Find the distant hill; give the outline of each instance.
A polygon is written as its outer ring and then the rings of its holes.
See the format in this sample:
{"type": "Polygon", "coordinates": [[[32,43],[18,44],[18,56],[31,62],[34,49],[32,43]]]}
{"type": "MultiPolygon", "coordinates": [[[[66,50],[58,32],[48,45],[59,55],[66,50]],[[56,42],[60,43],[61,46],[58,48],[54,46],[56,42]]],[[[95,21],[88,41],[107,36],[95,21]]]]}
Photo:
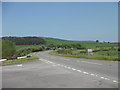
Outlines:
{"type": "Polygon", "coordinates": [[[90,48],[105,47],[118,47],[118,44],[114,43],[110,43],[104,42],[104,43],[93,41],[80,41],[66,40],[54,38],[44,37],[43,39],[45,40],[47,44],[61,45],[70,44],[81,44],[83,47],[90,48]]]}
{"type": "Polygon", "coordinates": [[[2,39],[5,39],[13,41],[16,45],[42,45],[46,46],[51,45],[58,46],[56,45],[61,45],[65,46],[63,45],[75,44],[79,44],[83,46],[83,47],[90,48],[105,47],[103,48],[108,47],[118,47],[118,44],[114,43],[110,43],[104,42],[104,43],[93,41],[80,41],[66,40],[54,38],[44,37],[2,37],[2,39]]]}

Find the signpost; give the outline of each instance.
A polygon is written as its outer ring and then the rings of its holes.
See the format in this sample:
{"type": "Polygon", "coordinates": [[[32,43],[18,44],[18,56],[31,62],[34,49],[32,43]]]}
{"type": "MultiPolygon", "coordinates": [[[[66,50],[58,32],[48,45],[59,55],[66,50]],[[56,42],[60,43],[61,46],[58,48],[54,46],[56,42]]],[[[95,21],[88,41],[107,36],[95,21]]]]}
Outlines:
{"type": "Polygon", "coordinates": [[[93,52],[94,51],[90,48],[86,51],[88,51],[88,55],[93,55],[92,51],[93,52]]]}

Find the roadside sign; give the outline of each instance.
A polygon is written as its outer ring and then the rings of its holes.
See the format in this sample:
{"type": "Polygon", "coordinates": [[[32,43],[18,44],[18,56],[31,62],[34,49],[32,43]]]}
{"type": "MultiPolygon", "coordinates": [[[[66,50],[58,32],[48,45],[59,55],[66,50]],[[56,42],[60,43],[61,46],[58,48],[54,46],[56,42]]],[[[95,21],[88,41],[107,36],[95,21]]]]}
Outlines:
{"type": "Polygon", "coordinates": [[[92,53],[93,50],[92,49],[88,49],[88,53],[92,53]]]}

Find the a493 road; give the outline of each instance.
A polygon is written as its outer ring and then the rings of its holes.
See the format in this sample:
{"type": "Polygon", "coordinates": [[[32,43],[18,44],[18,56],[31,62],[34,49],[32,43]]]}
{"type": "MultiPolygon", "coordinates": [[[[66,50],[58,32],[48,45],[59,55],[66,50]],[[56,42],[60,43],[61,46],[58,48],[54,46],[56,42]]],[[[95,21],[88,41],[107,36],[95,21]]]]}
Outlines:
{"type": "Polygon", "coordinates": [[[23,62],[18,62],[20,63],[10,65],[2,66],[2,84],[3,88],[118,88],[118,62],[109,61],[101,60],[96,60],[77,58],[63,57],[59,56],[55,56],[48,54],[51,51],[47,51],[43,52],[40,52],[36,55],[40,57],[39,60],[34,60],[23,62]]]}

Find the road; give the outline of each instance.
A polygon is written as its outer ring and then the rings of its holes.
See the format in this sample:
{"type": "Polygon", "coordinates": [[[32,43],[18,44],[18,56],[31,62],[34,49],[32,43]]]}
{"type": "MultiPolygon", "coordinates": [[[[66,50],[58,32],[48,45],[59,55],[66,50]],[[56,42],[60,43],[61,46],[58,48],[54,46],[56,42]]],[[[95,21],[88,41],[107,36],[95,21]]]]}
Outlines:
{"type": "Polygon", "coordinates": [[[30,60],[32,61],[21,62],[16,64],[3,66],[2,69],[2,80],[3,78],[2,84],[3,88],[118,88],[118,62],[109,61],[99,60],[85,59],[77,58],[63,57],[59,56],[55,56],[48,54],[51,51],[44,51],[46,52],[41,52],[37,53],[37,57],[38,56],[41,58],[38,60],[30,60]]]}

